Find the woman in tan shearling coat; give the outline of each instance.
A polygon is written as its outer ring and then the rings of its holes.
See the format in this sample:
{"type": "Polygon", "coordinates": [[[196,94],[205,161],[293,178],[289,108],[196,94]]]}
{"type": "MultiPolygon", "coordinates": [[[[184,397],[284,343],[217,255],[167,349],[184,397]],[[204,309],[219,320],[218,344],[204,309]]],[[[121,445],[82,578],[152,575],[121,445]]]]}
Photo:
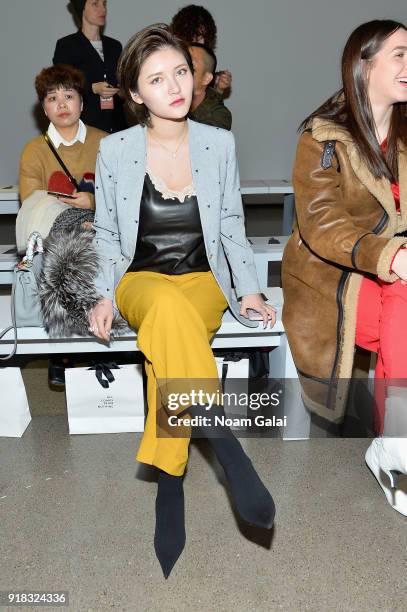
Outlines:
{"type": "MultiPolygon", "coordinates": [[[[407,30],[402,24],[387,20],[364,23],[352,33],[345,47],[342,60],[343,88],[308,117],[302,124],[293,177],[296,201],[297,221],[285,251],[283,265],[284,310],[283,321],[301,381],[304,402],[310,410],[331,421],[340,423],[344,415],[348,383],[351,378],[355,343],[378,353],[377,377],[386,379],[407,378],[407,332],[404,322],[407,316],[407,253],[403,246],[407,244],[407,30]]],[[[407,492],[397,488],[394,500],[388,484],[397,485],[392,469],[407,473],[407,440],[400,438],[377,438],[368,450],[366,460],[396,510],[407,515],[407,492]],[[384,471],[390,478],[382,481],[384,471]]],[[[391,394],[387,386],[386,418],[400,408],[407,420],[406,388],[391,394]]],[[[400,421],[395,436],[407,435],[400,421]]]]}

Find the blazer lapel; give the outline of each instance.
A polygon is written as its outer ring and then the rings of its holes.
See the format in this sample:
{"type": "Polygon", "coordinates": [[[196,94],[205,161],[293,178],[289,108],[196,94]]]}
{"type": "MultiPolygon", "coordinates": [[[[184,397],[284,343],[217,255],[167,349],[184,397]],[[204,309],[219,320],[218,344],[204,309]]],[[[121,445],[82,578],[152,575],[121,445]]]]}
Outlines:
{"type": "MultiPolygon", "coordinates": [[[[203,139],[198,124],[188,119],[189,133],[189,140],[191,167],[194,185],[197,193],[197,198],[204,238],[213,234],[214,214],[217,208],[216,198],[219,198],[217,164],[213,162],[212,142],[207,139],[203,139]]],[[[126,208],[126,218],[134,222],[139,219],[140,205],[146,169],[146,127],[136,126],[133,128],[122,132],[120,137],[126,141],[119,161],[119,180],[120,190],[117,194],[118,206],[126,208]]],[[[138,231],[134,232],[130,223],[125,235],[128,240],[128,250],[131,251],[138,231]]]]}
{"type": "MultiPolygon", "coordinates": [[[[90,50],[93,55],[97,57],[98,61],[103,65],[104,68],[104,63],[101,57],[98,52],[87,37],[84,35],[82,31],[77,32],[80,36],[80,40],[81,40],[83,45],[88,51],[90,50]]],[[[102,38],[102,42],[103,52],[105,49],[103,40],[103,36],[102,38]]]]}
{"type": "Polygon", "coordinates": [[[140,126],[136,126],[131,129],[123,131],[120,137],[125,141],[119,161],[118,183],[120,188],[117,193],[117,206],[125,208],[126,212],[125,216],[128,221],[128,226],[122,238],[126,237],[128,241],[128,246],[127,250],[131,252],[135,246],[135,242],[137,234],[141,198],[143,189],[146,166],[146,131],[144,127],[140,126]]]}
{"type": "Polygon", "coordinates": [[[192,120],[188,119],[189,133],[189,144],[191,164],[194,185],[197,193],[197,198],[201,221],[204,236],[212,233],[215,208],[214,199],[216,196],[218,184],[217,165],[214,161],[214,153],[211,149],[212,142],[207,139],[202,138],[202,134],[200,130],[200,125],[192,120]]]}

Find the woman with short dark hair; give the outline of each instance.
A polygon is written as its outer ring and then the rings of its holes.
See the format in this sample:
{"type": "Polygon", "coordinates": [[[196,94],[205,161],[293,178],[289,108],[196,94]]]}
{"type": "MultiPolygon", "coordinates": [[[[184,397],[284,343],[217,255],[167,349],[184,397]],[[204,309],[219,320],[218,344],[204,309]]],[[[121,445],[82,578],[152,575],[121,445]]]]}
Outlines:
{"type": "Polygon", "coordinates": [[[302,122],[293,175],[297,220],[283,257],[284,324],[302,384],[304,401],[311,411],[332,422],[341,423],[344,416],[348,382],[351,377],[355,344],[378,354],[376,373],[376,431],[392,437],[376,438],[366,453],[366,461],[381,485],[389,502],[398,511],[407,516],[407,493],[400,480],[394,492],[390,488],[396,485],[395,470],[407,472],[407,419],[406,389],[399,382],[407,378],[407,249],[407,62],[407,29],[403,24],[389,20],[376,20],[361,25],[349,37],[342,56],[342,88],[302,122]],[[380,393],[385,379],[386,398],[380,393]],[[396,412],[398,424],[394,427],[396,412]]]}
{"type": "Polygon", "coordinates": [[[19,191],[22,204],[17,220],[17,246],[20,251],[25,251],[26,241],[31,231],[37,229],[44,239],[52,229],[63,223],[68,218],[71,225],[75,218],[80,222],[93,220],[93,212],[95,207],[94,188],[96,157],[100,141],[107,133],[84,124],[81,119],[85,81],[83,74],[72,66],[59,65],[45,68],[36,76],[35,85],[38,99],[50,123],[45,137],[41,135],[28,142],[25,146],[20,160],[19,191]],[[76,183],[74,184],[57,158],[55,151],[76,183]]]}
{"type": "Polygon", "coordinates": [[[155,549],[166,578],[183,549],[185,541],[183,477],[187,462],[190,433],[189,419],[196,418],[194,431],[208,438],[217,457],[224,469],[234,503],[242,519],[263,528],[270,528],[274,518],[274,505],[270,495],[241,446],[227,426],[217,425],[217,416],[222,424],[223,407],[218,401],[210,408],[208,397],[219,392],[219,380],[210,341],[220,326],[224,310],[229,306],[236,318],[247,326],[258,326],[248,319],[248,309],[256,309],[265,325],[275,323],[275,310],[264,302],[259,290],[253,256],[245,235],[243,212],[233,136],[230,132],[187,120],[193,89],[192,63],[187,47],[161,23],[144,29],[130,40],[123,51],[118,68],[119,80],[130,107],[138,115],[139,125],[102,141],[97,167],[96,191],[95,244],[103,263],[96,283],[101,299],[90,314],[90,329],[98,337],[108,341],[112,323],[114,302],[131,327],[137,329],[137,342],[146,359],[148,413],[145,430],[137,456],[138,461],[155,466],[159,470],[156,509],[155,549]],[[185,392],[191,400],[173,410],[174,396],[178,397],[185,392]],[[196,404],[192,399],[193,390],[202,390],[205,405],[196,404]],[[228,265],[232,272],[235,289],[234,294],[228,265]]]}

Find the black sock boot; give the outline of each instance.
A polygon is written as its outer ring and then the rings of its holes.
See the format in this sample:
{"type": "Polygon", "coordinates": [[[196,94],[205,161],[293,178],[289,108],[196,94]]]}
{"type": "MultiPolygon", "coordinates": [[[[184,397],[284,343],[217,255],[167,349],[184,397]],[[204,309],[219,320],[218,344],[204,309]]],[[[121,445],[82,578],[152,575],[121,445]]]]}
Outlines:
{"type": "Polygon", "coordinates": [[[185,530],[184,496],[183,487],[183,477],[174,476],[160,470],[158,481],[158,487],[156,501],[156,519],[154,543],[155,552],[163,571],[165,578],[168,578],[177,560],[181,554],[184,548],[186,539],[185,530]]]}
{"type": "Polygon", "coordinates": [[[200,406],[189,407],[187,411],[191,416],[205,416],[211,419],[211,425],[199,425],[196,432],[207,438],[225,472],[231,494],[238,512],[243,520],[248,523],[262,528],[271,529],[275,514],[275,507],[273,499],[258,475],[251,461],[244,451],[240,443],[228,426],[214,425],[215,415],[221,419],[225,414],[222,406],[213,406],[209,411],[200,406]]]}

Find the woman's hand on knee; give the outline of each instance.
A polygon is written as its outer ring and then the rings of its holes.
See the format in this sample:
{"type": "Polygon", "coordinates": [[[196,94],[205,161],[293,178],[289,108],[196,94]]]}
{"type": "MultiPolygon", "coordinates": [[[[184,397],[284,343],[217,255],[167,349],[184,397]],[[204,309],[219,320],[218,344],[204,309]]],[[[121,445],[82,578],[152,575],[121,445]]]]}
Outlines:
{"type": "Polygon", "coordinates": [[[266,303],[260,293],[251,295],[242,296],[240,314],[245,317],[252,319],[250,311],[253,310],[259,315],[259,320],[263,320],[263,326],[265,329],[270,321],[270,327],[273,327],[276,321],[276,309],[271,305],[266,303]]]}
{"type": "Polygon", "coordinates": [[[113,318],[113,305],[112,300],[103,297],[89,313],[89,331],[99,338],[108,342],[110,341],[110,335],[113,318]]]}
{"type": "Polygon", "coordinates": [[[407,281],[407,249],[402,247],[401,247],[395,256],[391,266],[391,270],[400,277],[403,281],[407,281]]]}

